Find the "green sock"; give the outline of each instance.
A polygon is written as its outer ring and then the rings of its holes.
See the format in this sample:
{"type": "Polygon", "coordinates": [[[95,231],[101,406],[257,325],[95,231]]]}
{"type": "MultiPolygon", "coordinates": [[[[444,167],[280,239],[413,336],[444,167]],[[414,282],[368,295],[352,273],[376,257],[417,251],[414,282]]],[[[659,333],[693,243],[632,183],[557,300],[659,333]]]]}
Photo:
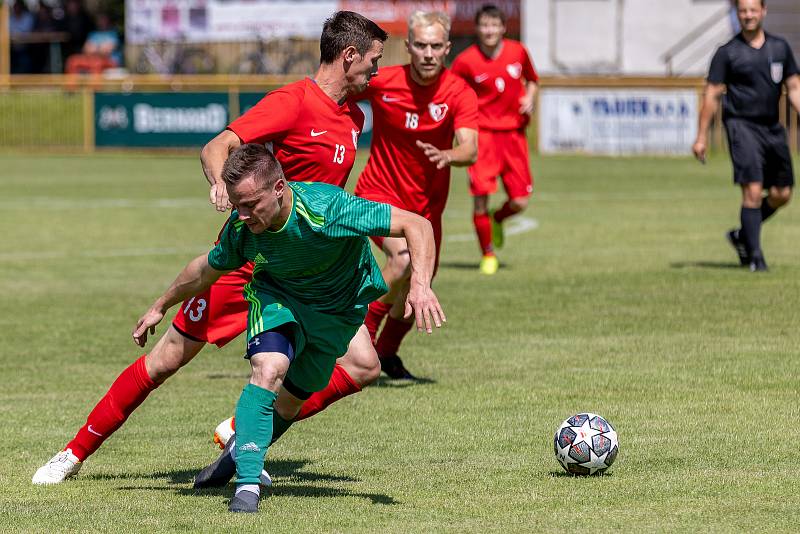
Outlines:
{"type": "Polygon", "coordinates": [[[287,420],[281,417],[276,410],[273,414],[273,420],[272,435],[271,444],[274,444],[288,429],[293,423],[295,419],[287,420]]]}
{"type": "Polygon", "coordinates": [[[236,454],[237,484],[258,484],[268,447],[272,438],[273,416],[274,412],[273,407],[277,395],[273,392],[249,383],[244,388],[237,404],[235,415],[236,421],[236,454]]]}

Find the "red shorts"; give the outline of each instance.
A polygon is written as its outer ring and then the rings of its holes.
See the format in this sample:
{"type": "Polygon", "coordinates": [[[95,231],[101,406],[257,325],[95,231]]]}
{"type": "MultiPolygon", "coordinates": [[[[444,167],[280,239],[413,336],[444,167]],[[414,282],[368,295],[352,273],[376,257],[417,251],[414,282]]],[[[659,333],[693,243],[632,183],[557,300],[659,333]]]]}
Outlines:
{"type": "Polygon", "coordinates": [[[243,288],[252,278],[252,265],[248,264],[241,268],[222,276],[205,292],[183,302],[172,323],[178,331],[197,341],[216,344],[218,347],[222,347],[245,331],[247,323],[248,305],[243,296],[243,288]]]}
{"type": "Polygon", "coordinates": [[[509,199],[524,198],[530,196],[533,188],[533,179],[530,171],[528,145],[524,130],[496,131],[481,129],[479,133],[477,162],[468,168],[468,173],[470,181],[470,193],[474,196],[490,195],[497,191],[497,177],[500,176],[509,199]]]}

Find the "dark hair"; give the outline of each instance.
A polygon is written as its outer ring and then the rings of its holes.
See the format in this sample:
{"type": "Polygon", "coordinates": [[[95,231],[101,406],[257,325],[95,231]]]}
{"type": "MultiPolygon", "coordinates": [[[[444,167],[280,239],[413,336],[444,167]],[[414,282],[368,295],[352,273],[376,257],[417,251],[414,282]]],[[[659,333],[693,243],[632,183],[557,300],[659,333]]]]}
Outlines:
{"type": "Polygon", "coordinates": [[[477,26],[481,17],[484,16],[500,19],[504,26],[506,23],[506,17],[505,13],[501,10],[494,4],[484,4],[476,13],[474,21],[477,26]]]}
{"type": "Polygon", "coordinates": [[[239,146],[230,153],[223,166],[222,177],[227,184],[234,185],[248,176],[253,176],[260,184],[264,188],[268,187],[284,177],[280,164],[272,153],[262,144],[249,143],[239,146]]]}
{"type": "Polygon", "coordinates": [[[326,64],[331,64],[349,46],[354,46],[360,55],[365,55],[375,40],[385,42],[389,35],[374,22],[357,13],[349,11],[338,11],[325,21],[320,40],[320,62],[326,64]]]}
{"type": "MultiPolygon", "coordinates": [[[[760,4],[762,8],[766,6],[766,0],[760,0],[760,4]]],[[[735,6],[738,10],[739,6],[739,0],[735,0],[735,6]]]]}

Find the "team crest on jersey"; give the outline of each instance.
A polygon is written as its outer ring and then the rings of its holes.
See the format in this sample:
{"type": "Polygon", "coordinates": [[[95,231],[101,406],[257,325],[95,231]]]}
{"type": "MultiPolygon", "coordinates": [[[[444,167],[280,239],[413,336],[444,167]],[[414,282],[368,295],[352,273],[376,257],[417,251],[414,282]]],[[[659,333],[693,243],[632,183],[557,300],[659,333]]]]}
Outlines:
{"type": "Polygon", "coordinates": [[[430,114],[434,121],[439,122],[444,119],[448,110],[448,105],[444,103],[442,104],[429,103],[428,108],[430,114]]]}
{"type": "Polygon", "coordinates": [[[772,62],[770,65],[770,70],[772,81],[777,84],[782,82],[783,78],[783,62],[772,62]]]}
{"type": "Polygon", "coordinates": [[[506,86],[505,81],[502,77],[499,77],[495,79],[495,84],[496,88],[499,93],[503,93],[505,89],[506,86]]]}
{"type": "Polygon", "coordinates": [[[508,73],[511,77],[515,79],[519,79],[522,73],[522,67],[519,62],[515,62],[515,63],[507,65],[506,69],[508,73]]]}
{"type": "Polygon", "coordinates": [[[359,137],[360,131],[356,129],[351,129],[352,138],[353,142],[354,149],[357,149],[358,137],[359,137]]]}

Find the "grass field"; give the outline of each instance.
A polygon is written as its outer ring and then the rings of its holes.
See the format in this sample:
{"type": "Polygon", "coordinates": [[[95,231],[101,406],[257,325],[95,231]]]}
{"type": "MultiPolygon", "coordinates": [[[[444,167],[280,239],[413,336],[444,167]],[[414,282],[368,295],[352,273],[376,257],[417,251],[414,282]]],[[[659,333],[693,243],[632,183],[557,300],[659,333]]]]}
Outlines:
{"type": "Polygon", "coordinates": [[[729,163],[720,156],[704,167],[686,159],[535,158],[536,197],[520,230],[499,253],[503,267],[495,277],[480,276],[463,171],[455,174],[446,224],[442,266],[435,285],[450,321],[434,336],[411,335],[400,352],[411,369],[430,380],[416,385],[384,381],[297,425],[270,450],[267,466],[276,481],[258,516],[234,516],[226,512],[230,489],[199,493],[190,488],[194,472],[217,456],[210,440],[214,425],[229,416],[248,374],[241,339],[222,350],[209,348],[156,392],[84,466],[78,478],[56,487],[32,487],[32,473],[70,439],[117,373],[140,353],[129,338],[133,323],[189,259],[207,249],[223,219],[205,204],[206,191],[197,158],[102,155],[79,157],[1,155],[0,160],[0,295],[0,367],[5,385],[0,391],[0,412],[8,455],[0,458],[0,531],[72,532],[77,531],[463,532],[492,531],[797,531],[800,346],[800,214],[792,205],[765,226],[763,242],[770,273],[756,275],[740,270],[722,234],[738,220],[738,192],[729,184],[729,163]],[[552,434],[562,420],[580,410],[606,415],[620,433],[621,455],[606,477],[566,477],[553,457],[552,434]]]}

